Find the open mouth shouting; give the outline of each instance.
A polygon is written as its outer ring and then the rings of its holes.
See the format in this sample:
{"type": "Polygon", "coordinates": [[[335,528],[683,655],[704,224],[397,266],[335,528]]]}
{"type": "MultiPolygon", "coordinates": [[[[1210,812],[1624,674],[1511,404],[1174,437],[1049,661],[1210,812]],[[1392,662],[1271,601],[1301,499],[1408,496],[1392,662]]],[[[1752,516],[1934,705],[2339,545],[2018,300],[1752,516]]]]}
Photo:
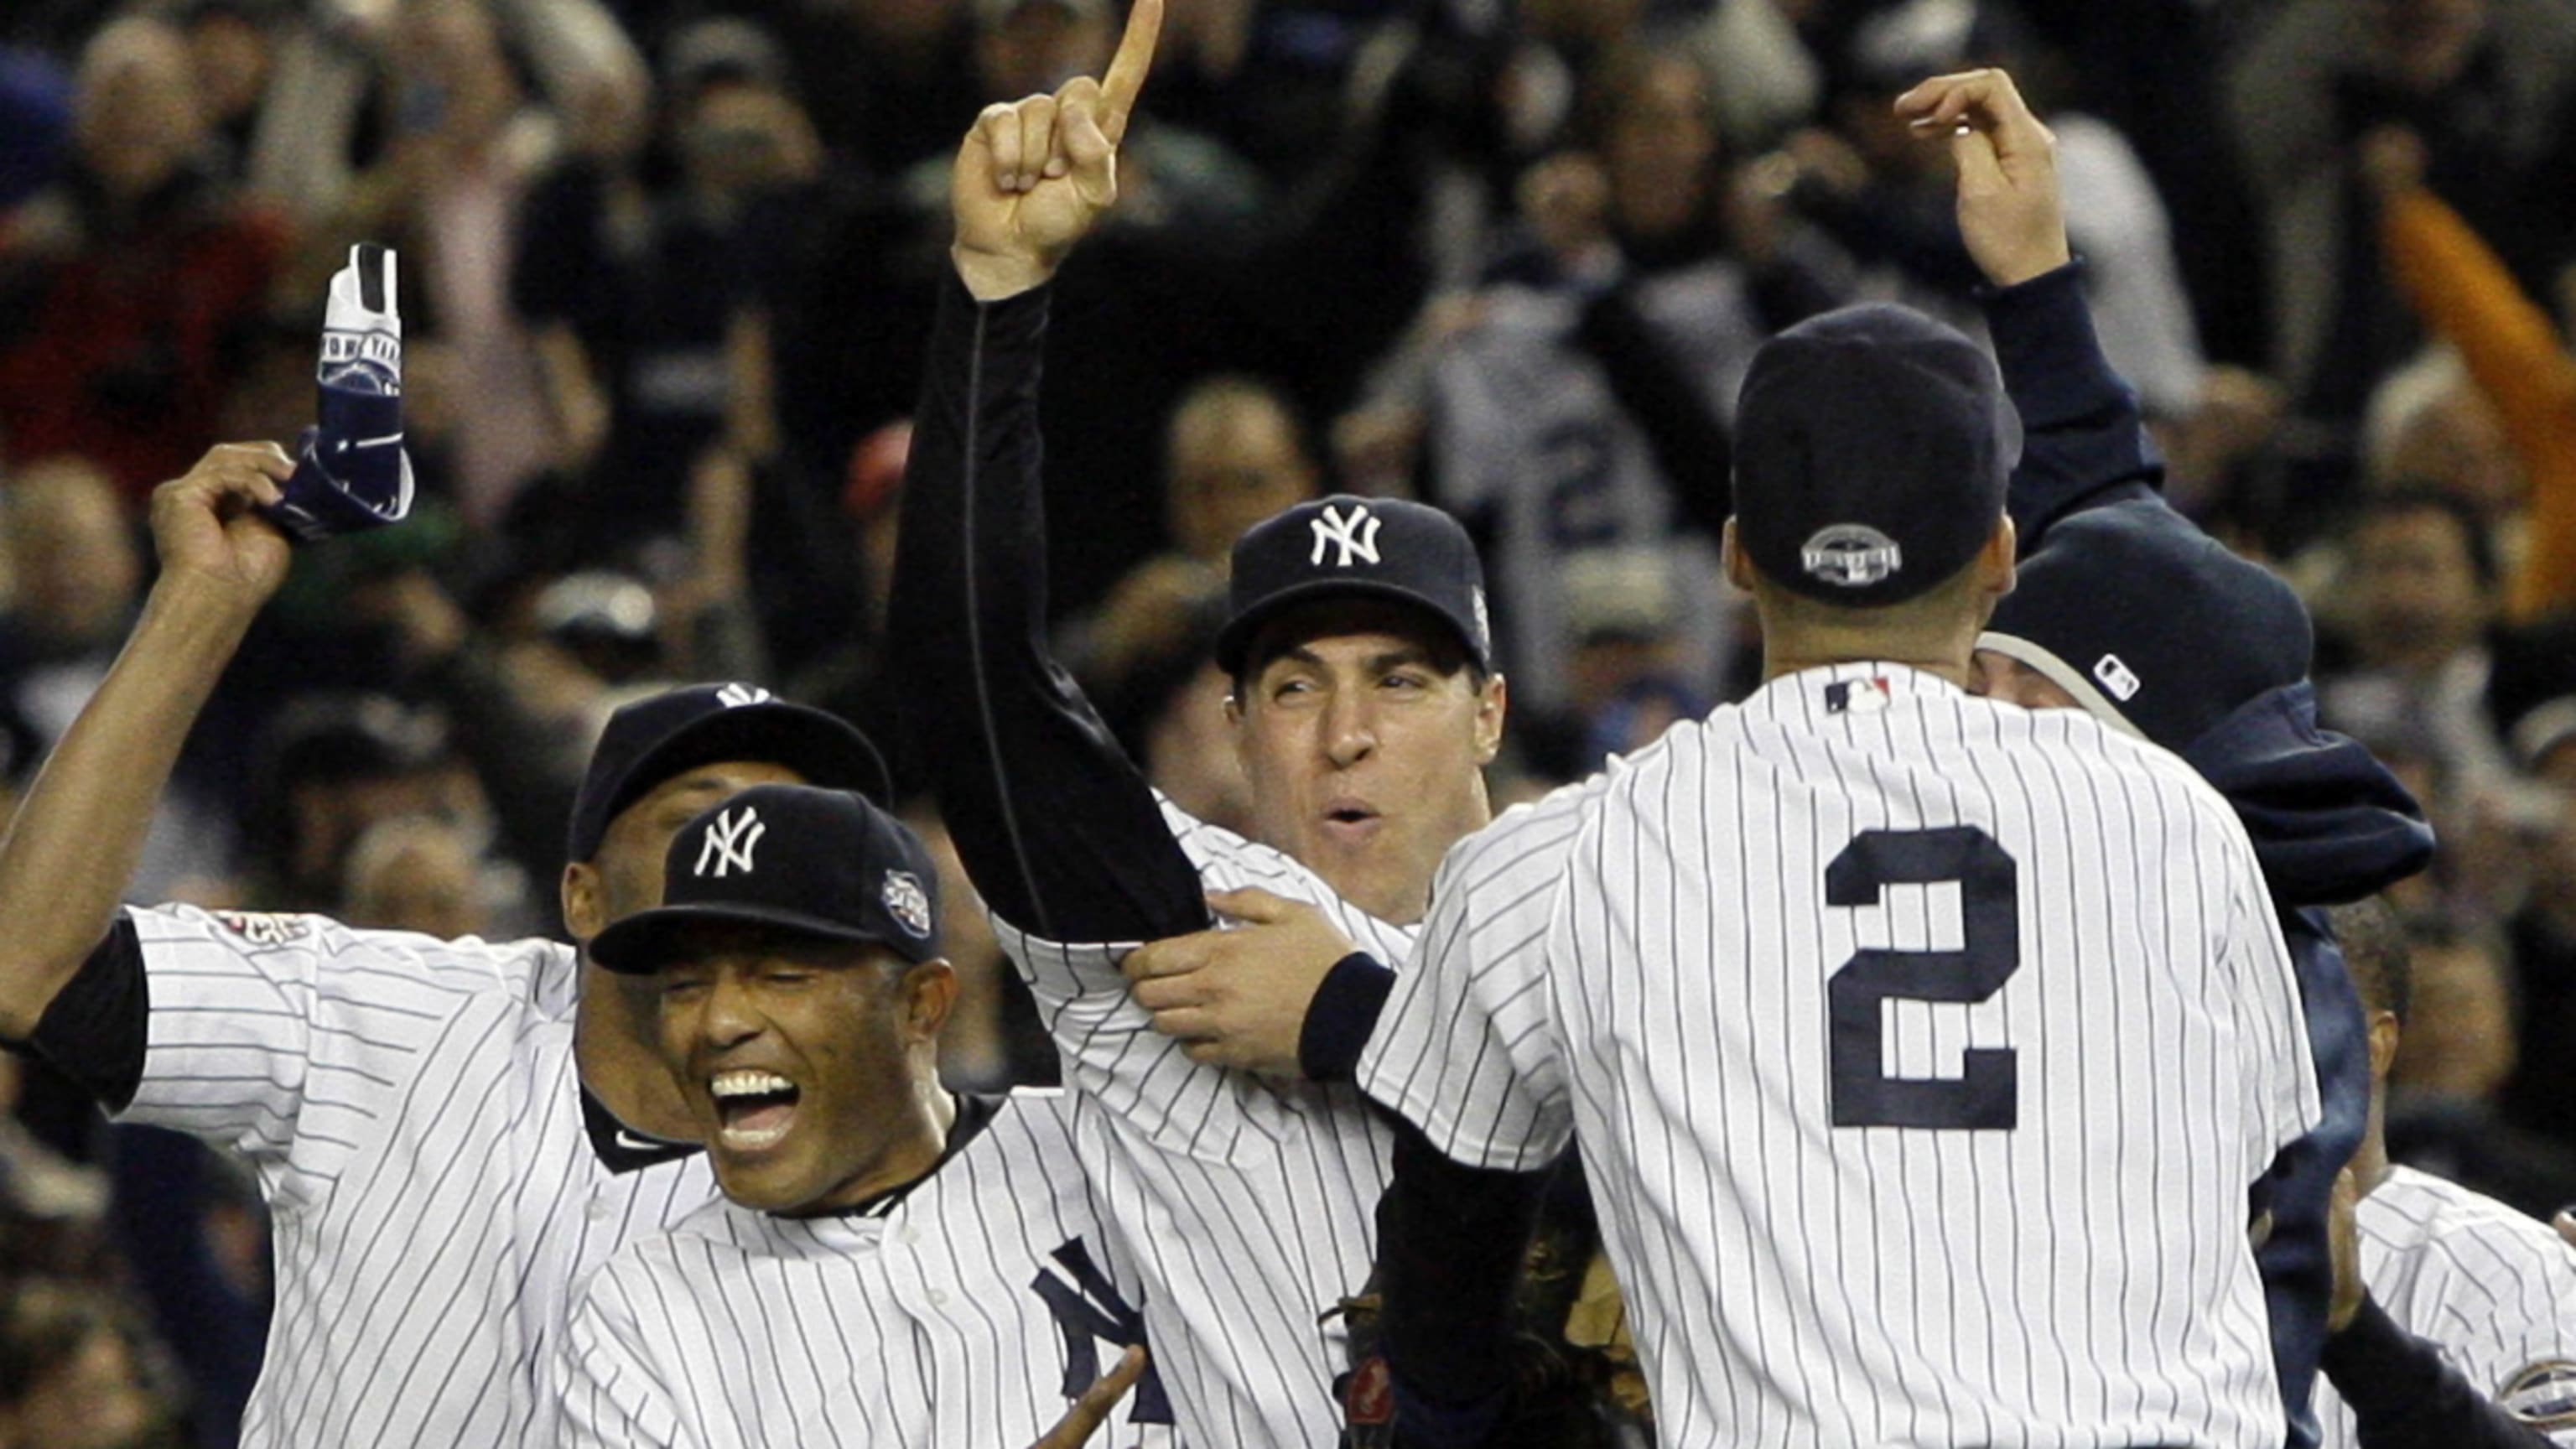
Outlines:
{"type": "Polygon", "coordinates": [[[1352,797],[1341,797],[1328,802],[1323,812],[1327,833],[1333,838],[1351,843],[1362,841],[1374,833],[1382,817],[1367,803],[1352,797]]]}
{"type": "Polygon", "coordinates": [[[757,1152],[773,1146],[783,1139],[795,1121],[801,1089],[788,1078],[768,1070],[736,1069],[716,1073],[708,1082],[718,1121],[715,1145],[731,1153],[757,1152]]]}

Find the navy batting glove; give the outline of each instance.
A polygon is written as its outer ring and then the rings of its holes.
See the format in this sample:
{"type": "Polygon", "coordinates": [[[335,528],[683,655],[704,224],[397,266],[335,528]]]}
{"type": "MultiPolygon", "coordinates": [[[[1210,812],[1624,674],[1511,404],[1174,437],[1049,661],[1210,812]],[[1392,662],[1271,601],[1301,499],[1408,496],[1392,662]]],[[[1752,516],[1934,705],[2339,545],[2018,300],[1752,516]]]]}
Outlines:
{"type": "Polygon", "coordinates": [[[318,426],[306,429],[297,446],[298,469],[285,485],[283,501],[260,511],[294,538],[308,542],[398,522],[410,512],[414,490],[412,470],[404,448],[401,412],[401,337],[395,252],[371,242],[351,248],[349,263],[331,279],[318,369],[318,426]]]}

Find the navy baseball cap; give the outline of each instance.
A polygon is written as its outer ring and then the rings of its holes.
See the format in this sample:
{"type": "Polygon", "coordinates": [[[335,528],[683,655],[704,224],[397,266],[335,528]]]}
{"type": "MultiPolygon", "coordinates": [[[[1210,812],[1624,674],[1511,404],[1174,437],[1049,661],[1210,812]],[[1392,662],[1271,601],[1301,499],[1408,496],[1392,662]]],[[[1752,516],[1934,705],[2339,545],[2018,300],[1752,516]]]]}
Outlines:
{"type": "Polygon", "coordinates": [[[2016,590],[2000,601],[1976,647],[2006,655],[2048,677],[2097,717],[2168,749],[2180,751],[2252,699],[2307,677],[2314,635],[2306,609],[2292,589],[2266,568],[2236,555],[2161,502],[2141,500],[2073,514],[2049,528],[2039,547],[2020,562],[2016,590]]]}
{"type": "Polygon", "coordinates": [[[1757,351],[1740,390],[1735,434],[1734,499],[1737,544],[1766,578],[1800,595],[1852,607],[1893,605],[1928,591],[1970,563],[2003,517],[2008,478],[2019,454],[2020,428],[1992,359],[1958,331],[1905,307],[1872,302],[1827,313],[1779,333],[1757,351]]]}
{"type": "Polygon", "coordinates": [[[694,767],[725,760],[762,761],[786,766],[814,785],[891,794],[883,760],[864,736],[833,714],[780,700],[755,685],[728,683],[675,688],[623,706],[611,716],[595,748],[574,804],[568,835],[568,860],[587,861],[594,857],[614,817],[662,782],[694,767]]]}
{"type": "Polygon", "coordinates": [[[719,922],[753,924],[812,938],[883,945],[908,961],[927,961],[940,955],[937,869],[914,832],[856,793],[808,786],[762,785],[741,792],[694,817],[674,838],[664,861],[664,904],[613,923],[591,942],[591,958],[614,973],[647,974],[662,968],[686,945],[692,927],[719,922]]]}
{"type": "Polygon", "coordinates": [[[1338,495],[1294,506],[1249,529],[1233,546],[1228,617],[1216,641],[1216,662],[1229,674],[1239,673],[1259,629],[1287,609],[1317,599],[1357,596],[1387,599],[1424,610],[1449,627],[1478,668],[1490,670],[1492,647],[1480,559],[1461,525],[1444,511],[1411,501],[1338,495]]]}

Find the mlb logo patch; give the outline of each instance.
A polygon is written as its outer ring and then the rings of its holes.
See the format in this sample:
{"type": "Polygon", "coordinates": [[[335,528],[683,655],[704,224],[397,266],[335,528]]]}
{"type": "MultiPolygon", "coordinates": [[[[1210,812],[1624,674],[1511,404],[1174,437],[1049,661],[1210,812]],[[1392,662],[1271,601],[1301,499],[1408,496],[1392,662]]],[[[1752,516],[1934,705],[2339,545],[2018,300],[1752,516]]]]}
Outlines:
{"type": "Polygon", "coordinates": [[[2093,676],[2117,701],[2126,702],[2137,694],[2142,687],[2142,681],[2117,655],[2106,654],[2093,666],[2093,676]]]}
{"type": "Polygon", "coordinates": [[[1859,714],[1874,713],[1887,707],[1892,697],[1891,687],[1885,677],[1873,677],[1869,679],[1838,681],[1825,685],[1824,698],[1827,711],[1834,714],[1849,713],[1859,714]]]}

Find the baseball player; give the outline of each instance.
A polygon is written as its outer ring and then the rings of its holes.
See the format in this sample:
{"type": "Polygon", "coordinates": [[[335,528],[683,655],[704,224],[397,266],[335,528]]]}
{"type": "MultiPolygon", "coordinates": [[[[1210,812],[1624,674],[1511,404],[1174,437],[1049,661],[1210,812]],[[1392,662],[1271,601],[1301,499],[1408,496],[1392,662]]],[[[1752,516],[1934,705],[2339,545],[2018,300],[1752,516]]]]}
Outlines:
{"type": "MultiPolygon", "coordinates": [[[[275,446],[221,446],[152,500],[162,572],[117,663],[45,766],[0,849],[0,909],[11,923],[0,965],[0,1034],[29,1042],[118,1118],[186,1131],[230,1151],[257,1175],[273,1213],[276,1302],[265,1365],[244,1419],[245,1445],[553,1444],[560,1397],[550,1383],[570,1285],[628,1237],[666,1227],[713,1196],[691,1119],[624,992],[556,942],[490,943],[351,929],[322,918],[117,905],[182,742],[233,650],[287,569],[287,540],[249,509],[280,504],[295,465],[275,446]]],[[[659,899],[658,861],[670,834],[708,802],[760,782],[871,783],[878,769],[866,742],[837,720],[738,685],[677,690],[626,707],[607,726],[577,797],[562,892],[566,926],[578,941],[659,899]]]]}
{"type": "Polygon", "coordinates": [[[1983,306],[2007,388],[2026,427],[2052,432],[2061,418],[2094,416],[2093,452],[2026,456],[2007,495],[2022,550],[2017,582],[1977,641],[1975,689],[2031,708],[2083,705],[2110,726],[2174,751],[2230,800],[2253,842],[2295,963],[2326,1115],[2318,1130],[2288,1147],[2262,1189],[2269,1230],[2259,1248],[2284,1402],[2294,1410],[2294,1444],[2315,1442],[2308,1403],[2332,1280],[2325,1220],[2333,1177],[2360,1141],[2369,1081],[2364,1022],[2322,908],[2365,897],[2422,869],[2434,845],[2419,805],[2358,743],[2319,728],[2308,671],[2313,629],[2296,593],[2268,571],[2225,550],[2160,497],[2161,465],[2147,441],[2134,395],[2102,355],[2084,299],[2082,265],[2070,262],[2052,139],[2000,72],[1935,81],[1900,104],[1925,115],[1955,94],[1991,118],[1971,143],[2010,160],[1988,172],[1962,168],[1961,232],[1994,290],[1983,306]]]}
{"type": "MultiPolygon", "coordinates": [[[[2246,1202],[2275,1156],[2321,1114],[2296,983],[2249,841],[2222,799],[2175,759],[2075,713],[2035,714],[1965,693],[1975,637],[2013,577],[2014,533],[2004,514],[2009,416],[1990,360],[1957,333],[1901,308],[1865,305],[1790,328],[1756,356],[1739,407],[1736,508],[1721,549],[1763,620],[1766,685],[1610,771],[1504,817],[1444,864],[1415,968],[1401,976],[1359,1066],[1361,1084],[1467,1170],[1542,1166],[1579,1135],[1667,1445],[1787,1443],[2278,1445],[2284,1428],[2246,1202]]],[[[1482,1251],[1441,1226],[1436,1180],[1401,1163],[1382,1220],[1391,1358],[1409,1391],[1405,1424],[1428,1443],[1473,1440],[1491,1404],[1420,1393],[1412,1365],[1455,1353],[1422,1332],[1458,1321],[1449,1264],[1482,1251]]],[[[1953,94],[1928,114],[1988,136],[1991,115],[1953,94]]],[[[1967,187],[1998,159],[1962,145],[1967,187]]]]}
{"type": "MultiPolygon", "coordinates": [[[[1114,202],[1116,145],[1151,59],[1160,0],[1139,0],[1107,77],[987,111],[963,144],[952,178],[957,283],[943,296],[917,421],[888,631],[914,689],[907,697],[944,818],[1013,958],[1029,978],[1081,1101],[1075,1134],[1113,1236],[1113,1272],[1144,1314],[1183,1439],[1212,1446],[1327,1446],[1342,1428],[1332,1384],[1348,1365],[1343,1324],[1318,1320],[1366,1281],[1391,1132],[1350,1089],[1272,1081],[1194,1061],[1190,1045],[1157,1034],[1119,967],[1132,945],[1208,925],[1207,891],[1253,886],[1305,903],[1380,962],[1405,958],[1440,854],[1489,817],[1481,770],[1497,751],[1507,701],[1491,660],[1476,553],[1454,521],[1418,504],[1339,497],[1301,506],[1256,527],[1236,547],[1221,658],[1238,683],[1229,716],[1248,770],[1257,840],[1198,822],[1156,797],[1046,650],[1045,567],[1036,402],[1050,281],[1063,255],[1114,202]]],[[[1303,991],[1320,1015],[1374,1011],[1387,970],[1362,961],[1303,991]]]]}
{"type": "Polygon", "coordinates": [[[2385,1082],[2397,1050],[2411,995],[2410,958],[2403,924],[2383,900],[2372,900],[2333,911],[2334,925],[2369,1017],[2370,1091],[2367,1134],[2345,1178],[2345,1210],[2353,1241],[2338,1253],[2338,1302],[2316,1401],[2327,1446],[2444,1446],[2448,1449],[2576,1444],[2576,1251],[2538,1221],[2444,1179],[2389,1163],[2384,1135],[2385,1082]]]}
{"type": "MultiPolygon", "coordinates": [[[[568,1329],[568,1410],[576,1443],[621,1446],[1024,1446],[1037,1439],[1096,1378],[1102,1340],[1124,1349],[1142,1338],[1133,1310],[1100,1294],[1099,1249],[1062,1093],[956,1096],[939,1085],[935,1058],[957,981],[939,951],[935,867],[914,833],[854,794],[782,784],[756,787],[704,811],[673,837],[665,865],[663,905],[614,923],[591,944],[592,958],[612,971],[646,976],[657,999],[661,1055],[679,1083],[724,1195],[663,1235],[626,1244],[579,1296],[568,1329]]],[[[1139,1419],[1164,1418],[1150,1377],[1140,1396],[1139,1419]]]]}

